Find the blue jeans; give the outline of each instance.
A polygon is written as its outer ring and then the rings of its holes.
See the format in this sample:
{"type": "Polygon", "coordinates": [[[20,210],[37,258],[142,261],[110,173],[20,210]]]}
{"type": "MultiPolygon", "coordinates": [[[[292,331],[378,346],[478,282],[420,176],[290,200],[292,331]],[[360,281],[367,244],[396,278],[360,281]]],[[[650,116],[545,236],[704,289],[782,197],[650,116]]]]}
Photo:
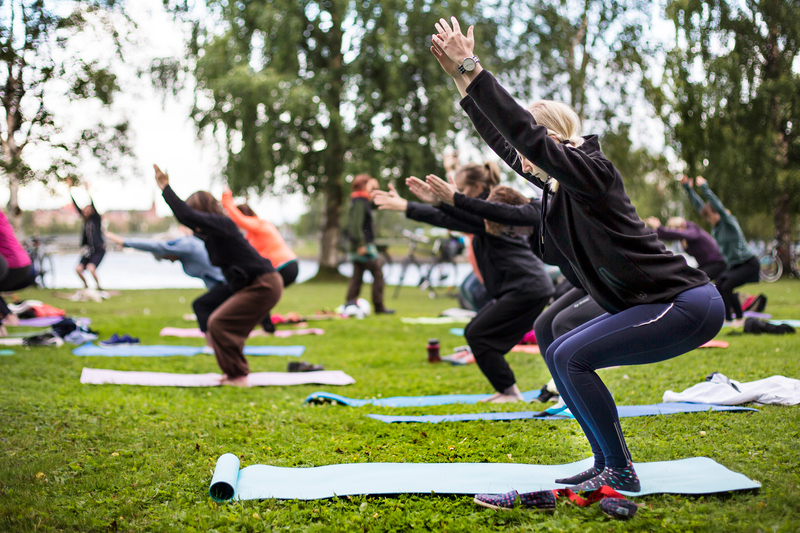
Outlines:
{"type": "Polygon", "coordinates": [[[679,293],[672,302],[640,305],[613,315],[606,313],[561,336],[550,345],[545,354],[546,363],[562,397],[586,435],[597,461],[611,467],[621,467],[632,461],[621,430],[615,403],[610,393],[595,371],[601,368],[620,365],[639,365],[664,361],[695,349],[713,338],[720,330],[724,321],[725,310],[721,296],[711,283],[679,293]]]}

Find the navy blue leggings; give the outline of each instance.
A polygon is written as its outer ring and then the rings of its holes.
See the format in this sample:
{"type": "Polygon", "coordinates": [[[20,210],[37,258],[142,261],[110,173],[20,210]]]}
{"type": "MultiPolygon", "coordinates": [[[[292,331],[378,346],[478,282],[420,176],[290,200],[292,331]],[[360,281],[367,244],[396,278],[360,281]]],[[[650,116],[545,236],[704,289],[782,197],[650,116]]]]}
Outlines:
{"type": "Polygon", "coordinates": [[[615,403],[610,393],[595,371],[601,368],[619,365],[639,365],[663,361],[691,351],[712,339],[722,328],[725,311],[721,295],[711,283],[679,293],[672,302],[640,305],[613,315],[606,313],[561,336],[550,345],[545,354],[546,363],[562,397],[586,435],[597,461],[603,458],[606,466],[621,467],[632,461],[621,430],[615,403]]]}

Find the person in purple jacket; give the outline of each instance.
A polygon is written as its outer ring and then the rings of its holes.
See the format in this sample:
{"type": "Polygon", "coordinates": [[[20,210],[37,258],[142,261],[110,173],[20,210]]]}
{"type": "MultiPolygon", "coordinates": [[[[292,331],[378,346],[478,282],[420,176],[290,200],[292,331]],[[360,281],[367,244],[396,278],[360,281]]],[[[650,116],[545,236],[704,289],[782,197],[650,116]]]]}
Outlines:
{"type": "Polygon", "coordinates": [[[680,240],[686,253],[694,257],[698,264],[698,269],[703,271],[712,280],[716,280],[722,272],[726,270],[727,266],[725,261],[714,238],[695,223],[679,217],[673,217],[668,220],[666,225],[662,226],[660,220],[655,217],[649,217],[646,221],[647,225],[655,229],[659,239],[663,241],[680,240]]]}
{"type": "MultiPolygon", "coordinates": [[[[689,267],[683,257],[672,254],[638,216],[626,193],[621,174],[602,152],[597,135],[580,136],[580,118],[567,104],[539,100],[526,109],[520,105],[481,64],[474,52],[474,27],[463,34],[455,17],[437,22],[431,50],[445,72],[453,77],[461,97],[461,104],[483,139],[501,136],[509,154],[516,152],[527,180],[543,190],[538,243],[544,256],[552,245],[566,258],[585,291],[607,312],[558,338],[548,348],[544,358],[560,393],[589,441],[594,457],[594,466],[586,471],[555,481],[585,492],[607,485],[617,490],[639,492],[641,488],[619,421],[615,401],[596,371],[610,366],[651,364],[673,358],[697,348],[720,332],[725,312],[721,296],[702,271],[689,267]]],[[[476,504],[501,507],[513,500],[506,495],[477,495],[476,504]]]]}

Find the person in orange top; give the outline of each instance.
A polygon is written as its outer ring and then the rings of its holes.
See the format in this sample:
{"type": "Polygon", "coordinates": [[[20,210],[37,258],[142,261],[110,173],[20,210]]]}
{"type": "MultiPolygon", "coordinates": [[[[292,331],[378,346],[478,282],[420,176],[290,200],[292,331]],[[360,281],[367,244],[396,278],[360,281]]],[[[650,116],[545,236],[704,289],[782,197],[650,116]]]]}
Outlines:
{"type": "MultiPolygon", "coordinates": [[[[246,203],[237,206],[234,201],[232,191],[227,188],[223,194],[221,203],[227,214],[239,228],[245,230],[247,241],[264,257],[269,259],[283,279],[284,288],[288,287],[296,280],[299,270],[296,254],[287,245],[276,227],[269,220],[260,219],[246,203]]],[[[274,332],[275,328],[271,320],[271,316],[267,316],[261,324],[266,332],[274,332]]]]}

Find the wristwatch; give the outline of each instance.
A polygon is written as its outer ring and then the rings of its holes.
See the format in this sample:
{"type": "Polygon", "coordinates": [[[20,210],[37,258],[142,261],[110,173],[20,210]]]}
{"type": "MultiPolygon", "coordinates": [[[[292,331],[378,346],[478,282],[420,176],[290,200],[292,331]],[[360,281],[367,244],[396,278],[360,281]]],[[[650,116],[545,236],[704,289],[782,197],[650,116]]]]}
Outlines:
{"type": "Polygon", "coordinates": [[[480,61],[477,56],[471,56],[473,57],[468,57],[463,60],[461,65],[458,68],[459,73],[463,74],[467,72],[472,72],[476,67],[476,66],[480,61]]]}

